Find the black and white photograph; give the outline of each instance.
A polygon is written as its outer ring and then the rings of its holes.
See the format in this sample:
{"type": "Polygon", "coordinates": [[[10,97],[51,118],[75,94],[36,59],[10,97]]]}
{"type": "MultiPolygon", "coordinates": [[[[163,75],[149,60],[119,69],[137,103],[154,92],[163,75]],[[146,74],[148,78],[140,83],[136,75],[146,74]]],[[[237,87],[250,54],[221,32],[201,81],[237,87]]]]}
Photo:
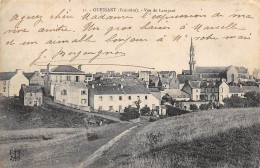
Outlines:
{"type": "Polygon", "coordinates": [[[0,168],[260,168],[260,14],[260,0],[254,0],[137,0],[0,0],[0,168]]]}

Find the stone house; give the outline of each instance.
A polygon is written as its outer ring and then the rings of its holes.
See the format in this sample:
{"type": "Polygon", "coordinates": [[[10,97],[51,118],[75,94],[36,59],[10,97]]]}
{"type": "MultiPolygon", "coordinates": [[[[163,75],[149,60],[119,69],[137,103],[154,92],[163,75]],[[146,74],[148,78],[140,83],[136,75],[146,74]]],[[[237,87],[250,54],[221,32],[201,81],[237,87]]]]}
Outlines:
{"type": "Polygon", "coordinates": [[[25,73],[25,72],[23,73],[29,81],[29,84],[32,85],[39,85],[43,87],[44,87],[44,81],[40,74],[40,72],[36,71],[32,73],[28,72],[30,73],[25,73]]]}
{"type": "Polygon", "coordinates": [[[43,101],[43,95],[41,86],[27,86],[23,84],[21,87],[19,95],[21,101],[23,102],[24,106],[41,106],[43,101]]]}

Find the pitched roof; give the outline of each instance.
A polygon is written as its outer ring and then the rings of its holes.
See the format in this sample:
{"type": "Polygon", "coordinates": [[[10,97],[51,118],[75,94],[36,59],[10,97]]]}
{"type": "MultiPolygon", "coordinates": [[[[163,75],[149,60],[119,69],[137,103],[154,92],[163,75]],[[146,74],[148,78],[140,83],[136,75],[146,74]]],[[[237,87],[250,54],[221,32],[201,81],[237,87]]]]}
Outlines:
{"type": "Polygon", "coordinates": [[[35,93],[42,92],[42,90],[40,86],[24,86],[23,89],[25,93],[35,93]]]}
{"type": "Polygon", "coordinates": [[[202,82],[198,81],[189,81],[189,83],[191,87],[192,88],[196,89],[200,88],[200,83],[202,82]]]}
{"type": "Polygon", "coordinates": [[[186,80],[191,81],[201,81],[202,79],[198,76],[200,75],[183,75],[181,74],[177,76],[180,83],[185,83],[186,80]]]}
{"type": "Polygon", "coordinates": [[[260,88],[257,86],[243,86],[242,89],[244,92],[252,92],[250,91],[260,92],[260,88]]]}
{"type": "Polygon", "coordinates": [[[95,86],[94,90],[93,88],[94,92],[94,95],[103,95],[118,94],[124,94],[124,91],[122,90],[123,89],[117,86],[106,86],[102,85],[100,86],[95,86]]]}
{"type": "Polygon", "coordinates": [[[228,68],[226,67],[196,67],[195,69],[195,73],[219,73],[226,70],[228,68]]]}
{"type": "Polygon", "coordinates": [[[247,73],[248,71],[249,70],[244,67],[240,66],[235,66],[235,70],[236,69],[238,73],[247,73]]]}
{"type": "Polygon", "coordinates": [[[25,73],[23,73],[28,80],[30,80],[33,76],[35,73],[32,72],[31,74],[31,72],[27,73],[23,72],[25,73]]]}
{"type": "Polygon", "coordinates": [[[126,85],[128,86],[124,86],[123,89],[126,95],[127,94],[149,94],[150,92],[151,91],[147,88],[141,85],[137,86],[138,85],[131,85],[133,86],[126,85]]]}
{"type": "Polygon", "coordinates": [[[232,93],[243,93],[243,92],[242,88],[241,88],[237,86],[229,86],[229,92],[232,93]]]}
{"type": "Polygon", "coordinates": [[[60,73],[85,73],[76,68],[70,65],[60,65],[56,67],[51,70],[51,72],[60,73]]]}
{"type": "Polygon", "coordinates": [[[0,80],[10,80],[16,73],[17,72],[0,72],[0,80]]]}
{"type": "Polygon", "coordinates": [[[150,92],[159,92],[161,91],[157,88],[156,87],[152,88],[149,88],[150,92]]]}
{"type": "Polygon", "coordinates": [[[186,93],[180,89],[165,89],[164,91],[168,93],[171,97],[176,98],[189,98],[190,97],[189,94],[186,93]]]}

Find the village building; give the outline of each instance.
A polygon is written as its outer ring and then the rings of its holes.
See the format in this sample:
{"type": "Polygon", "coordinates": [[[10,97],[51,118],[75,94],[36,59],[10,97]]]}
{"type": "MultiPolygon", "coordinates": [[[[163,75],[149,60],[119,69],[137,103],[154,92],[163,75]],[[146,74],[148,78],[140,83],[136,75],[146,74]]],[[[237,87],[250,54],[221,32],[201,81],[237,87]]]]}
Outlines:
{"type": "Polygon", "coordinates": [[[14,97],[19,96],[19,92],[22,84],[29,85],[29,80],[26,78],[21,69],[17,69],[16,72],[0,72],[0,94],[1,94],[6,97],[14,97]]]}
{"type": "Polygon", "coordinates": [[[73,82],[69,82],[67,81],[55,86],[54,91],[54,102],[65,105],[70,107],[87,111],[90,111],[90,109],[88,105],[88,89],[84,83],[73,82]]]}
{"type": "Polygon", "coordinates": [[[140,108],[147,107],[151,108],[150,109],[155,111],[155,110],[159,111],[160,105],[160,101],[156,97],[152,95],[148,88],[142,85],[115,85],[117,86],[111,85],[105,85],[95,86],[93,85],[91,89],[90,87],[89,94],[89,104],[93,109],[95,111],[106,111],[123,112],[125,108],[130,106],[135,107],[137,107],[136,106],[135,102],[139,100],[141,101],[140,106],[140,108]]]}
{"type": "Polygon", "coordinates": [[[189,96],[190,94],[190,100],[194,101],[198,101],[200,100],[201,90],[201,86],[200,88],[201,81],[186,81],[186,82],[183,87],[182,90],[184,92],[188,94],[189,96]]]}
{"type": "Polygon", "coordinates": [[[36,85],[32,86],[27,86],[23,84],[21,87],[19,94],[20,100],[23,102],[24,106],[41,106],[43,103],[43,95],[41,86],[36,85]]]}
{"type": "Polygon", "coordinates": [[[23,73],[29,81],[29,84],[32,85],[39,85],[43,87],[44,87],[44,81],[40,74],[40,72],[36,71],[35,72],[31,72],[25,73],[25,72],[23,73]]]}
{"type": "Polygon", "coordinates": [[[139,73],[139,77],[138,78],[146,83],[146,85],[149,85],[149,77],[151,73],[150,71],[140,71],[139,73]]]}
{"type": "Polygon", "coordinates": [[[49,68],[50,64],[48,64],[47,67],[47,72],[44,78],[45,83],[44,87],[45,89],[45,93],[49,94],[52,96],[54,96],[54,88],[58,85],[62,84],[64,82],[69,82],[84,83],[85,79],[85,74],[82,70],[81,72],[81,67],[79,64],[78,68],[68,65],[60,65],[56,67],[49,71],[49,68]]]}
{"type": "Polygon", "coordinates": [[[164,95],[168,94],[174,101],[188,101],[190,100],[190,96],[189,94],[185,92],[180,89],[164,89],[162,92],[163,96],[164,95]]]}
{"type": "Polygon", "coordinates": [[[88,73],[86,74],[85,75],[85,83],[90,83],[88,82],[93,81],[94,78],[93,75],[94,74],[88,73]]]}

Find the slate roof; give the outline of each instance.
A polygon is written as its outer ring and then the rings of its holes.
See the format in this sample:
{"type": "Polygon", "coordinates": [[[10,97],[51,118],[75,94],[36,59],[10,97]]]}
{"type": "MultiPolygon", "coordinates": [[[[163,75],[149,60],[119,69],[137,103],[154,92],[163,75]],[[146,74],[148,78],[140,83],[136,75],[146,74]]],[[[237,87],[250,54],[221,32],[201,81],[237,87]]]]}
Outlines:
{"type": "Polygon", "coordinates": [[[244,92],[252,92],[250,91],[260,92],[260,88],[257,86],[243,86],[242,89],[244,92]]]}
{"type": "Polygon", "coordinates": [[[85,73],[76,68],[72,66],[68,65],[60,65],[56,67],[51,70],[51,72],[60,73],[85,73]]]}
{"type": "Polygon", "coordinates": [[[30,80],[33,76],[35,73],[30,73],[32,72],[26,73],[25,72],[23,73],[28,80],[30,80]]]}
{"type": "Polygon", "coordinates": [[[99,86],[95,86],[94,91],[94,95],[105,95],[122,94],[150,94],[150,90],[149,89],[145,87],[140,85],[138,86],[133,85],[131,86],[125,86],[122,88],[119,86],[105,85],[101,85],[99,86]]]}
{"type": "Polygon", "coordinates": [[[85,77],[92,77],[92,74],[91,73],[87,73],[86,75],[85,73],[85,77]]]}
{"type": "Polygon", "coordinates": [[[100,86],[95,86],[94,90],[93,88],[94,92],[94,95],[107,95],[120,94],[124,94],[124,91],[122,90],[123,89],[117,86],[106,86],[102,85],[100,86]]]}
{"type": "Polygon", "coordinates": [[[200,86],[201,82],[199,81],[189,81],[189,83],[191,87],[192,88],[196,89],[200,88],[200,86]]]}
{"type": "Polygon", "coordinates": [[[152,88],[149,88],[150,92],[159,92],[161,91],[157,88],[156,87],[152,88]]]}
{"type": "Polygon", "coordinates": [[[176,98],[189,98],[190,97],[189,94],[186,93],[180,89],[165,89],[164,91],[168,93],[171,97],[176,98]]]}
{"type": "Polygon", "coordinates": [[[235,66],[235,70],[236,69],[238,73],[247,73],[248,71],[249,70],[244,67],[240,66],[235,66]]]}
{"type": "Polygon", "coordinates": [[[183,75],[181,74],[177,76],[179,82],[181,83],[185,83],[186,80],[191,81],[202,81],[202,78],[199,77],[199,75],[183,75]]]}
{"type": "Polygon", "coordinates": [[[228,68],[226,67],[196,67],[195,69],[195,73],[219,73],[226,70],[228,68]]]}
{"type": "Polygon", "coordinates": [[[0,72],[0,80],[10,80],[16,73],[17,72],[0,72]]]}
{"type": "Polygon", "coordinates": [[[150,94],[150,90],[147,88],[141,85],[137,86],[135,85],[131,85],[133,86],[124,86],[123,89],[126,95],[127,94],[150,94]]]}
{"type": "Polygon", "coordinates": [[[237,86],[229,86],[229,92],[232,93],[243,93],[243,92],[242,88],[241,88],[237,86]]]}
{"type": "Polygon", "coordinates": [[[42,92],[42,90],[40,86],[24,86],[23,89],[25,93],[35,93],[42,92]]]}
{"type": "Polygon", "coordinates": [[[190,74],[190,70],[182,70],[182,74],[190,74]]]}

